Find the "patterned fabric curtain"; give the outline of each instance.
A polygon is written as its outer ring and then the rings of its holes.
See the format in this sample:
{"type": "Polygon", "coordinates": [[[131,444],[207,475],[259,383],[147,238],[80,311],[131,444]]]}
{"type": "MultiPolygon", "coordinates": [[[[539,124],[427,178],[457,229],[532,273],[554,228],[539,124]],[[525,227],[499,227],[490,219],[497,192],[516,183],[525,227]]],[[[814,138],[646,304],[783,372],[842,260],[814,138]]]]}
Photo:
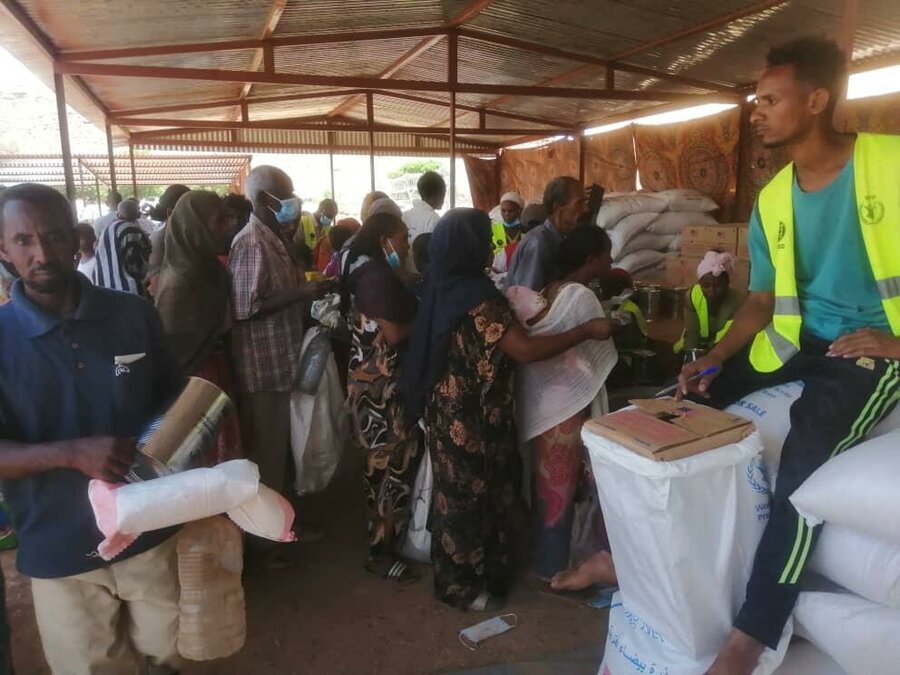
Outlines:
{"type": "Polygon", "coordinates": [[[606,188],[607,192],[622,192],[635,190],[637,170],[633,140],[633,124],[622,129],[585,138],[585,185],[596,183],[606,188]]]}
{"type": "Polygon", "coordinates": [[[740,110],[736,108],[720,114],[696,120],[661,126],[635,126],[634,132],[637,162],[641,183],[645,190],[655,191],[677,188],[692,188],[709,195],[720,205],[723,214],[731,214],[733,208],[737,178],[737,159],[740,123],[740,110]]]}
{"type": "Polygon", "coordinates": [[[548,181],[557,176],[567,175],[577,177],[579,168],[578,145],[576,141],[561,140],[538,148],[523,150],[504,150],[501,156],[501,192],[517,191],[527,201],[541,201],[544,189],[548,181]]]}
{"type": "MultiPolygon", "coordinates": [[[[748,220],[757,196],[762,187],[789,161],[784,148],[770,149],[764,148],[749,128],[749,114],[744,127],[742,142],[744,145],[743,156],[747,158],[748,165],[742,173],[742,182],[736,216],[740,221],[748,220]]],[[[896,112],[900,103],[900,93],[853,100],[845,103],[844,131],[864,131],[876,133],[900,134],[900,116],[896,112]]]]}
{"type": "Polygon", "coordinates": [[[474,207],[488,212],[496,206],[499,201],[500,194],[497,182],[497,159],[487,159],[465,154],[463,158],[467,173],[471,195],[474,207]]]}

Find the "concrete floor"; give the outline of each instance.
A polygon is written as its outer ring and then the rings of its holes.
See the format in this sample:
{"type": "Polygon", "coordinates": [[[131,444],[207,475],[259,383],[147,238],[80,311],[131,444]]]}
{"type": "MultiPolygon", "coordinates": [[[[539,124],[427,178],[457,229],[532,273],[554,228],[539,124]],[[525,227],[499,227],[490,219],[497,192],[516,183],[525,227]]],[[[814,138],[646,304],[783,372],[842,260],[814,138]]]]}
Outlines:
{"type": "MultiPolygon", "coordinates": [[[[362,568],[365,545],[360,459],[348,456],[335,482],[325,493],[304,500],[303,519],[328,528],[328,538],[316,544],[298,546],[299,564],[294,568],[245,579],[249,635],[244,649],[233,657],[215,662],[193,663],[184,670],[185,675],[220,675],[269,673],[407,675],[462,672],[472,675],[532,675],[547,673],[570,675],[592,675],[597,672],[606,635],[608,612],[584,607],[572,601],[541,593],[522,582],[517,585],[505,611],[518,614],[518,628],[484,644],[478,651],[469,651],[457,640],[459,630],[489,617],[456,611],[432,599],[429,568],[423,568],[423,580],[404,589],[373,577],[362,568]]],[[[13,635],[13,652],[17,675],[43,675],[49,672],[42,655],[33,614],[28,581],[14,571],[14,551],[2,554],[13,635]]]]}

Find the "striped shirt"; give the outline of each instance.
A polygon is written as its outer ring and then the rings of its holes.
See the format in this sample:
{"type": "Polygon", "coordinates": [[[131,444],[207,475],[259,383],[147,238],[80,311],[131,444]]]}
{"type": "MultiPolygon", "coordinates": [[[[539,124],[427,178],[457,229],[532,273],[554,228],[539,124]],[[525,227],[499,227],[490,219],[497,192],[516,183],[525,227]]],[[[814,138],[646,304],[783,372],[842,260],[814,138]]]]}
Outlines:
{"type": "Polygon", "coordinates": [[[93,281],[99,286],[113,290],[123,291],[146,297],[148,294],[144,282],[147,272],[151,247],[149,239],[136,224],[118,219],[103,230],[95,256],[96,264],[93,281]]]}
{"type": "Polygon", "coordinates": [[[229,254],[228,267],[232,282],[232,304],[235,322],[232,333],[236,383],[240,393],[271,392],[289,392],[295,388],[303,339],[305,306],[302,302],[292,303],[277,312],[258,316],[262,301],[280,292],[296,287],[301,283],[299,270],[278,235],[252,215],[250,221],[235,237],[229,254]]]}

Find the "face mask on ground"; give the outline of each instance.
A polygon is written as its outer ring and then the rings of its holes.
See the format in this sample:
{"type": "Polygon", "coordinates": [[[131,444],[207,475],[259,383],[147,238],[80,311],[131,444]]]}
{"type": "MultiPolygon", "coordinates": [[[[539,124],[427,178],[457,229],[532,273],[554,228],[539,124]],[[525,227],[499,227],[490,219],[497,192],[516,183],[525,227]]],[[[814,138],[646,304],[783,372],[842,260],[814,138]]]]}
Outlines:
{"type": "Polygon", "coordinates": [[[402,262],[398,254],[394,248],[389,239],[387,244],[391,247],[391,252],[383,251],[387,262],[391,268],[396,269],[401,266],[402,262]]]}
{"type": "Polygon", "coordinates": [[[270,193],[265,193],[279,202],[280,206],[279,210],[268,207],[275,215],[277,221],[282,224],[288,224],[297,221],[301,215],[302,203],[301,199],[297,197],[291,197],[283,200],[279,199],[270,193]]]}

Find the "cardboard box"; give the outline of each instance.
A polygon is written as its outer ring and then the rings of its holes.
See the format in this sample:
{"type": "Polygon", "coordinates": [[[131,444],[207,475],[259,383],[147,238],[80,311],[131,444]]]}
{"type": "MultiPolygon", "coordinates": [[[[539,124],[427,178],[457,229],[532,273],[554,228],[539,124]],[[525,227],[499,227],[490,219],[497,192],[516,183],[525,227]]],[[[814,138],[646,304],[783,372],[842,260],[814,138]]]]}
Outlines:
{"type": "Polygon", "coordinates": [[[696,282],[696,270],[702,258],[699,256],[694,257],[675,253],[671,253],[666,255],[666,282],[673,286],[680,286],[689,287],[696,282]]]}
{"type": "Polygon", "coordinates": [[[616,442],[650,459],[658,461],[668,461],[687,457],[739,441],[753,433],[754,425],[744,418],[688,401],[676,401],[670,398],[642,399],[630,401],[633,406],[586,422],[586,427],[592,432],[616,442]]]}

